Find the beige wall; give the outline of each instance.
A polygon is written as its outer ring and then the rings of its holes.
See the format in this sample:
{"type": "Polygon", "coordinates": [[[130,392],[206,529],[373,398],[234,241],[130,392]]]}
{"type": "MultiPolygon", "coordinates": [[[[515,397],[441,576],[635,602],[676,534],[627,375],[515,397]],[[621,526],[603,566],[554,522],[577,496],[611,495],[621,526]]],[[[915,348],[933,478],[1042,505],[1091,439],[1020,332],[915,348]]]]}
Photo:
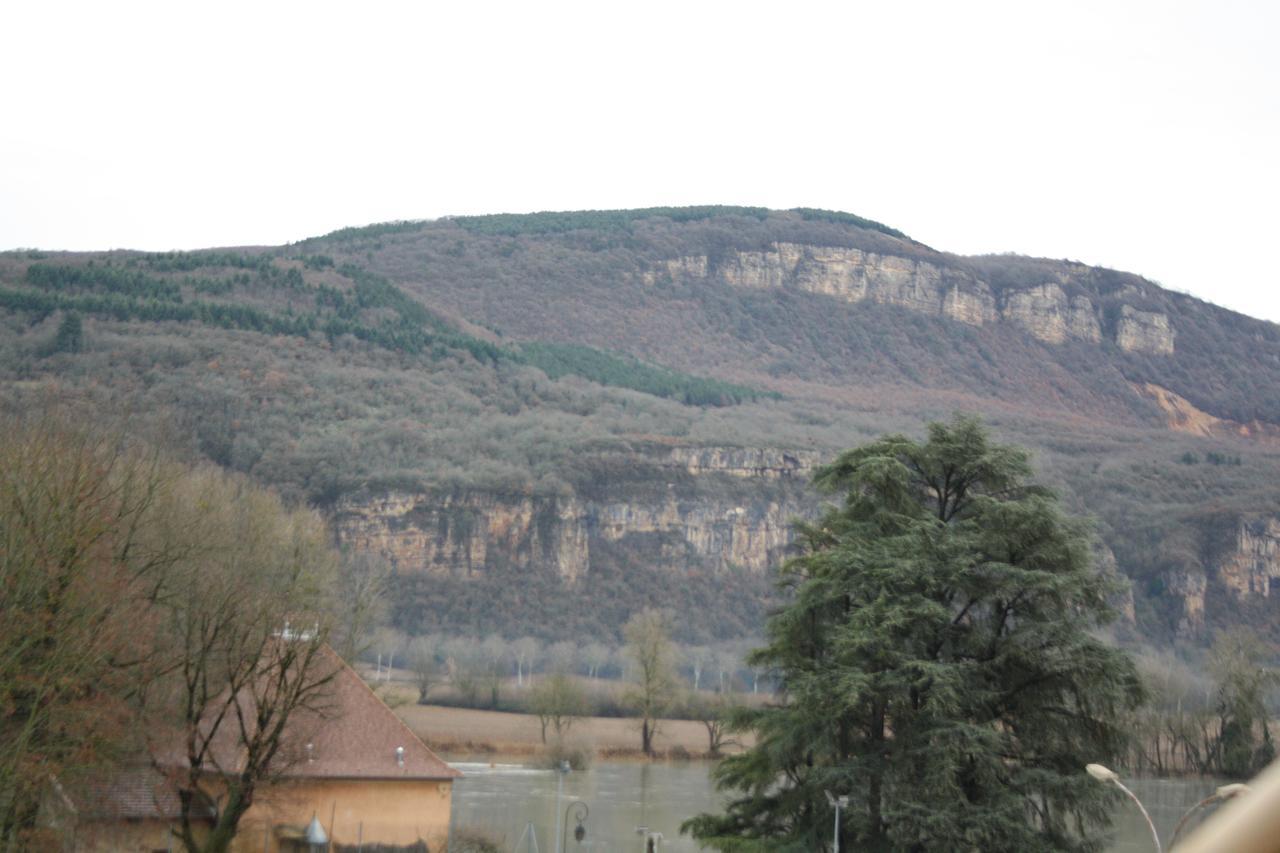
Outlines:
{"type": "Polygon", "coordinates": [[[158,850],[183,850],[180,840],[174,837],[167,822],[155,820],[109,822],[103,821],[85,821],[69,829],[70,835],[64,837],[67,849],[82,853],[149,853],[158,850]]]}
{"type": "Polygon", "coordinates": [[[275,853],[278,849],[274,828],[281,825],[303,828],[316,816],[333,842],[345,844],[374,843],[405,845],[425,839],[431,851],[444,851],[447,844],[451,805],[451,781],[390,780],[384,781],[354,780],[307,780],[281,783],[259,791],[254,804],[242,819],[232,850],[236,853],[275,853]]]}

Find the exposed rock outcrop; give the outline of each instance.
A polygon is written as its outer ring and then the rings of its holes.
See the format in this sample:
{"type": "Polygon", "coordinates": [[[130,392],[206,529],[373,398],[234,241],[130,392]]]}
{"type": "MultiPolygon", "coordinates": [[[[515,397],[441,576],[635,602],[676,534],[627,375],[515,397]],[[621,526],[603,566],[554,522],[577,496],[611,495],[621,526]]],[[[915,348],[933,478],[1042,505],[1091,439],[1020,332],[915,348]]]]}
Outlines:
{"type": "Polygon", "coordinates": [[[1166,589],[1169,594],[1181,601],[1181,613],[1177,627],[1178,635],[1199,636],[1205,629],[1205,598],[1208,585],[1208,579],[1204,571],[1194,568],[1186,567],[1172,570],[1166,574],[1166,589]]]}
{"type": "Polygon", "coordinates": [[[819,463],[820,455],[812,451],[783,450],[774,448],[708,447],[678,447],[671,450],[669,459],[671,465],[682,468],[692,474],[715,472],[741,477],[781,478],[786,477],[807,477],[810,470],[819,463]]]}
{"type": "Polygon", "coordinates": [[[1273,591],[1280,591],[1280,519],[1266,518],[1251,520],[1239,520],[1233,548],[1219,558],[1215,567],[1217,576],[1226,588],[1238,599],[1253,597],[1269,597],[1273,591]]]}
{"type": "Polygon", "coordinates": [[[1174,331],[1167,315],[1161,313],[1141,311],[1129,306],[1122,306],[1116,329],[1116,343],[1122,349],[1128,352],[1137,352],[1164,355],[1171,355],[1174,351],[1174,331]]]}
{"type": "Polygon", "coordinates": [[[818,503],[807,490],[808,473],[820,460],[815,452],[774,448],[676,447],[637,456],[637,466],[648,466],[653,477],[620,484],[592,497],[553,495],[542,496],[478,491],[391,493],[345,497],[334,510],[333,524],[340,543],[385,557],[400,573],[423,573],[465,577],[489,571],[548,571],[572,585],[590,571],[593,544],[612,543],[673,568],[714,571],[733,569],[761,573],[781,560],[793,539],[793,519],[815,513],[818,503]],[[746,494],[727,477],[775,481],[770,487],[752,487],[746,494]],[[664,482],[662,470],[671,468],[673,483],[664,482]]]}
{"type": "Polygon", "coordinates": [[[1094,342],[1101,341],[1101,327],[1090,300],[1081,296],[1069,298],[1058,284],[1050,282],[1030,289],[1012,291],[1006,295],[1002,315],[1004,319],[1022,326],[1036,338],[1049,343],[1060,344],[1071,338],[1094,342]]]}
{"type": "Polygon", "coordinates": [[[791,288],[805,292],[825,295],[852,303],[868,301],[899,306],[976,325],[997,321],[996,302],[988,286],[969,274],[945,269],[929,262],[847,248],[778,243],[769,251],[740,251],[731,254],[712,269],[705,255],[666,260],[665,271],[669,276],[701,278],[713,275],[731,286],[754,289],[791,288]]]}
{"type": "Polygon", "coordinates": [[[397,571],[465,575],[501,566],[551,569],[570,584],[587,571],[589,550],[584,506],[572,498],[518,496],[472,492],[461,494],[394,493],[342,500],[333,517],[339,542],[359,550],[377,554],[388,560],[397,571]]]}
{"type": "MultiPolygon", "coordinates": [[[[1016,324],[1041,341],[1058,345],[1073,339],[1097,344],[1104,338],[1099,309],[1086,295],[1068,295],[1059,282],[1051,281],[1032,287],[1004,290],[998,298],[989,284],[968,272],[905,256],[864,251],[859,249],[778,242],[766,251],[735,251],[712,263],[706,254],[669,259],[644,273],[644,280],[653,285],[661,275],[671,279],[718,279],[733,287],[768,290],[788,288],[804,292],[825,295],[849,303],[869,302],[892,305],[980,327],[1002,321],[1016,324]]],[[[1174,332],[1167,314],[1143,311],[1124,305],[1115,324],[1115,341],[1125,351],[1167,355],[1174,352],[1174,332]]]]}
{"type": "Polygon", "coordinates": [[[1200,409],[1183,397],[1154,383],[1141,383],[1133,386],[1138,393],[1153,401],[1164,414],[1169,428],[1175,431],[1204,437],[1227,438],[1245,438],[1267,444],[1280,444],[1280,425],[1254,420],[1247,424],[1214,416],[1200,409]]]}

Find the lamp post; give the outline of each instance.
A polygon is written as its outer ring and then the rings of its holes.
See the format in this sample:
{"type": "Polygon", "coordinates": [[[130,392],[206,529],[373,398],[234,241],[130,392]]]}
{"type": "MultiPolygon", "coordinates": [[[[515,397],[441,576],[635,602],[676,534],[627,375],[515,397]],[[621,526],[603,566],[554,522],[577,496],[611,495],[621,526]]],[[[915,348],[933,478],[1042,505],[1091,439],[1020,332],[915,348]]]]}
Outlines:
{"type": "Polygon", "coordinates": [[[834,853],[839,853],[840,849],[840,809],[847,808],[849,799],[847,795],[838,797],[832,795],[830,791],[823,791],[829,803],[835,810],[834,835],[834,841],[833,845],[834,853]]]}
{"type": "Polygon", "coordinates": [[[1184,826],[1193,814],[1200,809],[1213,803],[1227,800],[1250,791],[1250,786],[1242,783],[1233,783],[1218,787],[1214,793],[1195,804],[1183,814],[1175,828],[1171,840],[1171,846],[1176,843],[1180,833],[1184,826]]]}
{"type": "Polygon", "coordinates": [[[557,767],[558,784],[557,788],[556,811],[556,823],[555,834],[553,842],[553,850],[558,850],[562,848],[561,800],[563,789],[564,778],[570,770],[570,763],[566,760],[562,760],[557,767]]]}
{"type": "MultiPolygon", "coordinates": [[[[589,806],[584,801],[575,801],[566,807],[564,824],[567,830],[569,819],[569,814],[572,810],[576,825],[572,834],[578,844],[582,842],[586,834],[584,823],[589,813],[589,806]]],[[[566,831],[562,840],[560,849],[561,853],[565,853],[569,833],[566,831]]]]}
{"type": "Polygon", "coordinates": [[[1144,806],[1135,794],[1124,785],[1117,774],[1113,771],[1100,764],[1091,763],[1085,766],[1087,773],[1096,780],[1104,784],[1113,784],[1126,794],[1137,806],[1145,820],[1151,832],[1157,853],[1163,853],[1163,849],[1155,826],[1144,806]]]}

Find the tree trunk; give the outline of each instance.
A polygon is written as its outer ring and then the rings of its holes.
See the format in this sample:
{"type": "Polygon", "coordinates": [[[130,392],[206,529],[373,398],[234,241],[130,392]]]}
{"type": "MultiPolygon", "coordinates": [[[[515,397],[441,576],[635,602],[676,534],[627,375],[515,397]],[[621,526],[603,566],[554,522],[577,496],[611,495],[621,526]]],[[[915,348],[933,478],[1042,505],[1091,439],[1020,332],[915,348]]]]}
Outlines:
{"type": "Polygon", "coordinates": [[[868,792],[869,838],[867,848],[876,851],[886,849],[887,843],[884,831],[882,811],[883,789],[883,745],[885,738],[885,710],[882,704],[876,703],[874,707],[872,725],[873,740],[877,754],[874,768],[870,774],[868,792]]]}
{"type": "Polygon", "coordinates": [[[647,756],[653,756],[652,740],[653,734],[651,728],[651,721],[647,716],[642,719],[642,751],[647,756]]]}
{"type": "Polygon", "coordinates": [[[202,846],[188,849],[193,853],[226,853],[235,837],[240,819],[252,804],[252,790],[246,791],[238,785],[232,785],[226,804],[219,812],[217,821],[202,846]]]}

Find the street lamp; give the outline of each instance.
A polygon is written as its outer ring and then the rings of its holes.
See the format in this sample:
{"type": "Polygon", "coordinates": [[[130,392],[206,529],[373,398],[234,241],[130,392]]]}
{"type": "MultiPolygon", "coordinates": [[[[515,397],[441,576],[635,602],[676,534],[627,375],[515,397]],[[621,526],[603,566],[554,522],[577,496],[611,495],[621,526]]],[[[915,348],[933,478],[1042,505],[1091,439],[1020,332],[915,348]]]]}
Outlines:
{"type": "MultiPolygon", "coordinates": [[[[589,813],[589,807],[585,802],[575,801],[567,806],[565,810],[565,826],[567,831],[570,810],[572,811],[576,824],[572,834],[578,844],[584,840],[586,833],[584,823],[589,813]]],[[[569,833],[566,831],[560,847],[561,853],[565,851],[569,833]]]]}
{"type": "Polygon", "coordinates": [[[1087,774],[1103,784],[1113,784],[1121,790],[1136,804],[1150,829],[1157,853],[1163,853],[1163,849],[1156,829],[1147,811],[1137,796],[1122,783],[1118,775],[1113,771],[1100,764],[1093,763],[1086,765],[1087,774]]]}
{"type": "Polygon", "coordinates": [[[834,853],[839,853],[840,847],[840,809],[847,808],[849,800],[848,796],[835,797],[830,791],[823,791],[830,805],[834,808],[835,812],[834,847],[834,853]]]}
{"type": "Polygon", "coordinates": [[[566,760],[562,760],[557,767],[558,784],[557,788],[556,811],[556,822],[555,835],[553,845],[553,850],[559,850],[562,846],[562,835],[561,810],[560,810],[564,779],[570,770],[570,763],[566,760]]]}
{"type": "Polygon", "coordinates": [[[1191,816],[1200,809],[1213,803],[1227,800],[1250,791],[1250,786],[1242,783],[1234,783],[1218,787],[1214,793],[1194,805],[1184,813],[1175,828],[1171,840],[1171,845],[1175,844],[1182,829],[1191,816]]]}

